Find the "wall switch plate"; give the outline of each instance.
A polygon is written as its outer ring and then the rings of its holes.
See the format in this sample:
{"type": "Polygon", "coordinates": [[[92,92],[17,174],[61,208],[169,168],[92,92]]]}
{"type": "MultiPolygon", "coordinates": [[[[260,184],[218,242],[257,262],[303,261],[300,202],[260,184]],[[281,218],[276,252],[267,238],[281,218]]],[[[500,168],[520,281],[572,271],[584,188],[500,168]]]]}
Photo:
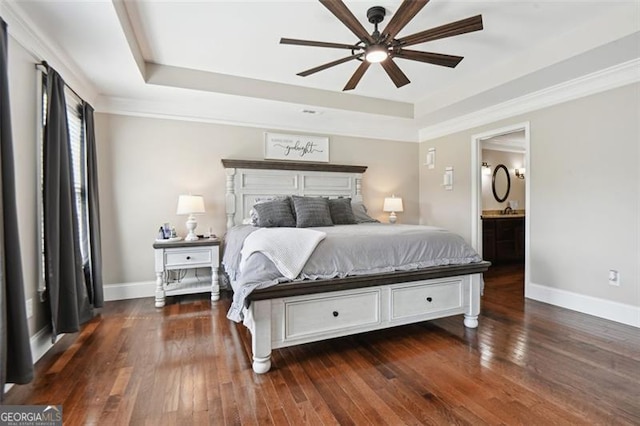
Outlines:
{"type": "Polygon", "coordinates": [[[26,300],[26,314],[27,318],[32,318],[33,316],[33,299],[31,298],[26,300]]]}
{"type": "Polygon", "coordinates": [[[620,286],[620,275],[619,271],[611,269],[610,271],[609,269],[609,285],[618,286],[620,286]]]}

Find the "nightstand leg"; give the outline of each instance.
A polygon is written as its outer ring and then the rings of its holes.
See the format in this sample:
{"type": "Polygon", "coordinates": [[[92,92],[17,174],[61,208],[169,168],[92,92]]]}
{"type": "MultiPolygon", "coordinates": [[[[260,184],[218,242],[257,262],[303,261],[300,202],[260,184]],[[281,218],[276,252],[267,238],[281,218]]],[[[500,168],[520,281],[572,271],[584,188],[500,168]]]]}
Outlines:
{"type": "Polygon", "coordinates": [[[165,306],[165,293],[163,283],[163,271],[156,273],[157,277],[156,282],[155,307],[160,308],[165,306]]]}
{"type": "Polygon", "coordinates": [[[217,267],[212,267],[212,281],[211,296],[211,300],[212,302],[217,301],[220,299],[220,293],[219,278],[218,274],[219,268],[217,267]]]}

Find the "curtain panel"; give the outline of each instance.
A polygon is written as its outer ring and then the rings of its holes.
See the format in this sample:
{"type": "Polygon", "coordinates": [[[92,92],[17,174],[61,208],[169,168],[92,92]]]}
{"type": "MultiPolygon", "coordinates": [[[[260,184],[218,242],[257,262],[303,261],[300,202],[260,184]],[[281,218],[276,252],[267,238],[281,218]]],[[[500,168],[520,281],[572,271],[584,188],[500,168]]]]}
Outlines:
{"type": "Polygon", "coordinates": [[[33,365],[26,314],[24,286],[19,238],[17,215],[13,149],[10,108],[8,70],[8,43],[6,23],[0,17],[0,170],[0,338],[0,400],[2,400],[5,382],[22,384],[30,382],[33,378],[33,365]]]}
{"type": "Polygon", "coordinates": [[[99,200],[96,147],[94,119],[94,109],[87,103],[83,101],[83,114],[85,122],[87,169],[87,197],[89,246],[89,263],[84,265],[85,276],[90,303],[96,308],[102,307],[104,302],[102,276],[101,240],[100,227],[99,200]]]}
{"type": "Polygon", "coordinates": [[[65,82],[53,68],[47,67],[47,118],[44,130],[43,153],[43,190],[45,265],[46,290],[50,308],[53,342],[59,333],[70,333],[78,331],[81,325],[94,315],[90,304],[83,269],[78,227],[78,219],[73,181],[72,163],[65,98],[65,82]]]}

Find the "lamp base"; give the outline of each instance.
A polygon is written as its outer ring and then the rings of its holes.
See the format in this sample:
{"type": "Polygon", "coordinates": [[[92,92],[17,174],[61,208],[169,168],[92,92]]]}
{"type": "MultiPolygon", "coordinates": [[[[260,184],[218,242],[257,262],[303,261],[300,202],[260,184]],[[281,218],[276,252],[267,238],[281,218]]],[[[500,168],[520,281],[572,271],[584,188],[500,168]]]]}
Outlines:
{"type": "Polygon", "coordinates": [[[397,220],[397,216],[396,216],[395,212],[391,212],[389,216],[389,223],[394,224],[395,224],[397,220]]]}
{"type": "Polygon", "coordinates": [[[190,215],[187,221],[186,222],[186,226],[188,230],[189,231],[187,236],[185,237],[185,241],[197,241],[198,239],[197,235],[195,234],[195,230],[197,226],[197,222],[194,215],[190,215]]]}

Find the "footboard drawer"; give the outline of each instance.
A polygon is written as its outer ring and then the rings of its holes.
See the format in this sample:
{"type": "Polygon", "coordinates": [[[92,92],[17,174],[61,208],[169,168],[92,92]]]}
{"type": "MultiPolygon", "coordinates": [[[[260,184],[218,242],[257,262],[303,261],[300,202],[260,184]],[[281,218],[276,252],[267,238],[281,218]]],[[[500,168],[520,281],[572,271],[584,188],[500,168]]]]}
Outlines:
{"type": "Polygon", "coordinates": [[[375,290],[334,297],[322,297],[296,301],[285,302],[285,339],[294,339],[316,335],[320,335],[333,332],[337,330],[344,330],[353,329],[379,323],[380,301],[380,294],[379,290],[375,290]]]}
{"type": "Polygon", "coordinates": [[[459,308],[463,307],[462,280],[456,280],[454,281],[448,281],[436,284],[417,284],[394,288],[391,292],[391,320],[395,320],[459,308]]]}

